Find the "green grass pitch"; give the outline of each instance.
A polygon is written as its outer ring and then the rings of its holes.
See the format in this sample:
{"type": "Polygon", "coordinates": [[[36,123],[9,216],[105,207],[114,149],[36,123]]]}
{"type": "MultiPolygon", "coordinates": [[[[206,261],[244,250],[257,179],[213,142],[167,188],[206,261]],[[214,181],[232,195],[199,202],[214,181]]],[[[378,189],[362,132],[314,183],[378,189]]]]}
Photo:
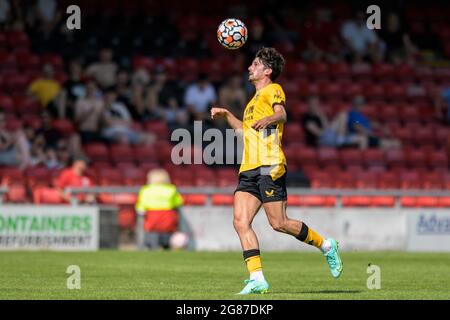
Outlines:
{"type": "Polygon", "coordinates": [[[329,273],[324,257],[319,253],[279,252],[266,252],[262,254],[264,273],[271,287],[268,294],[262,295],[238,296],[234,294],[243,288],[243,281],[248,275],[240,252],[144,252],[101,251],[90,253],[26,252],[0,252],[0,299],[187,299],[285,299],[289,300],[296,299],[450,299],[450,255],[433,253],[363,252],[355,252],[343,253],[344,271],[341,278],[333,279],[329,273]],[[81,290],[70,290],[66,288],[67,277],[66,270],[69,265],[78,265],[81,269],[81,290]],[[381,289],[369,290],[366,285],[368,276],[367,269],[369,263],[377,265],[381,268],[381,289]]]}

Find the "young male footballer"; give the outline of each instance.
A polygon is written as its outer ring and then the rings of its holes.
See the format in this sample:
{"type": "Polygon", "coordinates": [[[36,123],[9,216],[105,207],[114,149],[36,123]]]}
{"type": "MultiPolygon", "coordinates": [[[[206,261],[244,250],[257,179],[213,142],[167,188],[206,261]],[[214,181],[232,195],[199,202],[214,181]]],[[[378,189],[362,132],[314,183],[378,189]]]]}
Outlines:
{"type": "Polygon", "coordinates": [[[280,85],[274,82],[281,73],[284,63],[282,55],[273,48],[261,48],[249,68],[249,80],[255,87],[256,93],[246,106],[242,122],[225,108],[215,107],[211,109],[211,119],[225,118],[229,125],[235,130],[241,131],[244,139],[244,151],[239,173],[239,183],[234,195],[234,214],[233,225],[239,236],[243,252],[243,256],[250,274],[250,279],[245,280],[245,286],[239,294],[266,293],[270,287],[263,274],[258,239],[252,227],[252,221],[262,205],[270,223],[274,230],[292,235],[301,241],[316,247],[321,250],[325,257],[333,277],[338,278],[343,270],[343,264],[339,255],[337,240],[331,239],[325,239],[320,235],[301,221],[288,218],[286,214],[287,199],[286,184],[286,161],[281,145],[284,124],[287,119],[285,108],[286,102],[284,93],[280,85]]]}

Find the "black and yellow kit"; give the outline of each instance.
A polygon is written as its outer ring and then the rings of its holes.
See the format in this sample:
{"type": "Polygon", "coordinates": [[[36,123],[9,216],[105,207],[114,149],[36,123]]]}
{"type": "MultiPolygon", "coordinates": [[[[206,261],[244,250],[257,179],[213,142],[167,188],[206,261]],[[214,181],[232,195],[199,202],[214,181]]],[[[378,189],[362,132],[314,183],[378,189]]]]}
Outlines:
{"type": "Polygon", "coordinates": [[[243,122],[243,140],[244,148],[242,161],[239,172],[239,184],[236,191],[243,191],[248,192],[254,195],[263,202],[287,200],[286,187],[286,159],[282,150],[281,143],[284,125],[283,123],[275,124],[258,131],[252,128],[253,123],[261,119],[274,114],[274,106],[278,104],[284,106],[286,103],[285,95],[280,85],[275,83],[272,83],[257,91],[245,108],[243,122]]]}

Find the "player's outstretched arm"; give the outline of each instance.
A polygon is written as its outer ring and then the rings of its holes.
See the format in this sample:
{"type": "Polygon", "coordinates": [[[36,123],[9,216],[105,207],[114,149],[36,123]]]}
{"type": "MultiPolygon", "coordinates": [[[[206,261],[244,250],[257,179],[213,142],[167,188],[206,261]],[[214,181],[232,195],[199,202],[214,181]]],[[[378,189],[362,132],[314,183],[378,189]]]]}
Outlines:
{"type": "Polygon", "coordinates": [[[235,130],[242,130],[243,124],[242,126],[242,121],[237,118],[228,110],[224,108],[215,107],[211,109],[211,118],[214,120],[220,118],[225,118],[228,124],[235,130]]]}

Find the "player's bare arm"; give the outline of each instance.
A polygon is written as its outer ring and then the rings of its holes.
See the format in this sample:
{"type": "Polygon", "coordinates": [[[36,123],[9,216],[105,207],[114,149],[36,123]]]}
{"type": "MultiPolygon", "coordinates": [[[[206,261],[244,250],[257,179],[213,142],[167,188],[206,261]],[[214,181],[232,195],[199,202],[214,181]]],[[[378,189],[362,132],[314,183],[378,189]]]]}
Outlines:
{"type": "Polygon", "coordinates": [[[273,124],[284,123],[287,121],[287,115],[285,110],[283,106],[281,105],[275,105],[274,108],[274,114],[270,116],[261,119],[255,122],[252,126],[253,129],[257,130],[264,129],[269,126],[273,124]]]}
{"type": "Polygon", "coordinates": [[[211,118],[214,120],[221,118],[225,119],[229,125],[231,127],[235,130],[242,130],[243,124],[242,126],[242,121],[240,120],[236,117],[228,110],[225,108],[215,107],[211,109],[211,118]]]}

